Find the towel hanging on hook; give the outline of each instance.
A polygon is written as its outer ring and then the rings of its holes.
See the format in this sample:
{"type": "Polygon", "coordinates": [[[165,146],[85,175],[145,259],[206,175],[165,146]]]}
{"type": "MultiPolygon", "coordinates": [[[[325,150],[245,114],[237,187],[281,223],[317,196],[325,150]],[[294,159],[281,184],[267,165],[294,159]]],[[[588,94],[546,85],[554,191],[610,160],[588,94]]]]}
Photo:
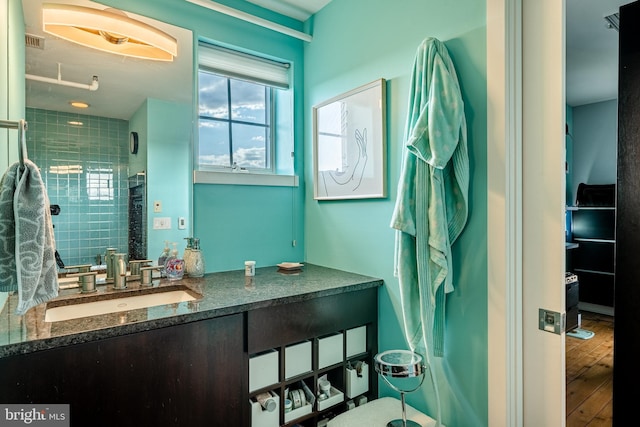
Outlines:
{"type": "Polygon", "coordinates": [[[24,315],[30,309],[57,296],[59,287],[55,259],[55,241],[51,219],[50,203],[38,167],[27,158],[26,135],[27,124],[25,120],[11,121],[2,120],[0,124],[0,128],[17,129],[19,138],[19,162],[12,164],[5,173],[0,181],[0,229],[3,235],[4,242],[0,249],[0,291],[7,292],[18,291],[18,303],[15,314],[24,315]]]}

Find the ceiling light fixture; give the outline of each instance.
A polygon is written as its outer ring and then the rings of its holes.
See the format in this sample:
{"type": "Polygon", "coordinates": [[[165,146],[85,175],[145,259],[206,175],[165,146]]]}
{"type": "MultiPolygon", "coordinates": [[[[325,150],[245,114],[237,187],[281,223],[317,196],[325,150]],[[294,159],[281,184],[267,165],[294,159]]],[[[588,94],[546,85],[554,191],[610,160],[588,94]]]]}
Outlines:
{"type": "Polygon", "coordinates": [[[91,48],[106,52],[144,59],[163,61],[172,61],[177,54],[177,40],[170,35],[158,29],[140,21],[130,18],[122,11],[110,8],[103,10],[64,4],[44,3],[42,11],[43,21],[43,31],[69,41],[91,48]]]}

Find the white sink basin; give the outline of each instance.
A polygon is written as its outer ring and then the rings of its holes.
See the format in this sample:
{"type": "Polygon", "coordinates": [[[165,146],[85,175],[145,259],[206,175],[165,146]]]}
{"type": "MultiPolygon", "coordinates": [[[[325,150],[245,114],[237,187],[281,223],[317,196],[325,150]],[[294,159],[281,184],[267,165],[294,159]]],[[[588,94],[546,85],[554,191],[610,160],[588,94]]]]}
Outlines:
{"type": "Polygon", "coordinates": [[[173,291],[160,292],[102,300],[47,308],[45,316],[45,322],[55,322],[86,317],[150,307],[197,300],[192,294],[183,290],[171,290],[173,291]]]}

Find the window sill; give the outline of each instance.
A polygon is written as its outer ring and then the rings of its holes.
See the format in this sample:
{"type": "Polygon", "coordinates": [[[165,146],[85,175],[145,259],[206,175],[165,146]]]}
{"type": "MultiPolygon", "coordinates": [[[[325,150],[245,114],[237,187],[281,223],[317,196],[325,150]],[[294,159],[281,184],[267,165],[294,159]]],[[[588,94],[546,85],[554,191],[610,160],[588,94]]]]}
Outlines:
{"type": "Polygon", "coordinates": [[[267,186],[275,186],[298,187],[299,183],[298,176],[294,175],[261,174],[244,172],[223,172],[201,171],[194,171],[193,180],[194,184],[211,184],[234,185],[267,186]]]}

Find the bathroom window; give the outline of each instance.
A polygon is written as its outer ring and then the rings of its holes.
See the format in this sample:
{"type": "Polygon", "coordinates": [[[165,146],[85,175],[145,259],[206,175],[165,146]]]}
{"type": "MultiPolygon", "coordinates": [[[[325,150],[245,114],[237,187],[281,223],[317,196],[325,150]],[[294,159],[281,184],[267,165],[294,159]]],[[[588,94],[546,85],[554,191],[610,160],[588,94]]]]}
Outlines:
{"type": "Polygon", "coordinates": [[[200,166],[225,167],[233,169],[262,170],[270,170],[272,145],[271,109],[272,89],[264,85],[231,78],[206,71],[199,70],[199,147],[198,160],[200,166]]]}
{"type": "Polygon", "coordinates": [[[289,92],[289,64],[273,61],[200,42],[199,47],[198,98],[198,121],[199,127],[197,148],[195,153],[197,169],[201,171],[224,171],[264,173],[277,173],[276,153],[279,134],[275,131],[276,118],[283,110],[278,100],[287,99],[280,92],[289,92]]]}
{"type": "Polygon", "coordinates": [[[114,200],[113,171],[110,169],[96,169],[86,173],[86,185],[88,197],[89,200],[114,200]]]}

